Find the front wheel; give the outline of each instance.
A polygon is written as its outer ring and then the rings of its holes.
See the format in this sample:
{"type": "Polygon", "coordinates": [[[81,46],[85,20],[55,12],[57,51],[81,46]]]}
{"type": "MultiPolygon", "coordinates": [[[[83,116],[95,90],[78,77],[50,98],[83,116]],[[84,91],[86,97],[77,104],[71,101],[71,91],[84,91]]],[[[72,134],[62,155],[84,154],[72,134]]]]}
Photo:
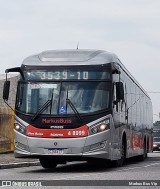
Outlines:
{"type": "Polygon", "coordinates": [[[121,158],[117,160],[112,161],[112,165],[115,167],[118,167],[123,165],[125,161],[126,157],[126,152],[125,143],[123,140],[121,148],[121,158]]]}
{"type": "Polygon", "coordinates": [[[50,169],[56,168],[57,164],[58,165],[57,161],[56,161],[53,159],[44,158],[40,158],[40,163],[43,168],[50,169]]]}

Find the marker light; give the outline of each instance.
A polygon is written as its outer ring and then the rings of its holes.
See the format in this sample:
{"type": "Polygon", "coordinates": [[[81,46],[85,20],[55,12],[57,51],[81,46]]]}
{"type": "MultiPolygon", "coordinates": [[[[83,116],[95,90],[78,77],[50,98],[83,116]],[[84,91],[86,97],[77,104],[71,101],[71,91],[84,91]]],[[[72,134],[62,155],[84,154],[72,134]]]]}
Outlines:
{"type": "Polygon", "coordinates": [[[98,131],[97,127],[92,127],[91,131],[95,134],[95,133],[99,132],[98,131]]]}

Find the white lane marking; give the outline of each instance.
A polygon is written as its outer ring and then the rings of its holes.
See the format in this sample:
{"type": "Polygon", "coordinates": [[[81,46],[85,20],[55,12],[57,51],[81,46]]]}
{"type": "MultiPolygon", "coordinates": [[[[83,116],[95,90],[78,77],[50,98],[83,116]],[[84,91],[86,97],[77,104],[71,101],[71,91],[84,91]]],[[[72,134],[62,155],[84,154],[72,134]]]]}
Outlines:
{"type": "MultiPolygon", "coordinates": [[[[95,176],[103,174],[104,176],[104,172],[102,173],[97,173],[85,174],[77,176],[71,177],[67,177],[63,178],[65,177],[59,178],[54,179],[56,178],[53,179],[55,180],[64,180],[77,178],[82,177],[86,177],[90,176],[88,177],[92,176],[97,175],[95,176]]],[[[116,172],[120,172],[130,170],[144,168],[152,166],[157,165],[159,164],[160,166],[160,162],[151,164],[148,165],[135,167],[122,169],[120,170],[116,170],[116,172]]]]}
{"type": "Polygon", "coordinates": [[[151,164],[143,166],[136,167],[123,169],[121,170],[117,170],[117,172],[125,171],[135,169],[137,169],[149,167],[155,165],[160,164],[160,163],[154,163],[152,164],[151,164]]]}

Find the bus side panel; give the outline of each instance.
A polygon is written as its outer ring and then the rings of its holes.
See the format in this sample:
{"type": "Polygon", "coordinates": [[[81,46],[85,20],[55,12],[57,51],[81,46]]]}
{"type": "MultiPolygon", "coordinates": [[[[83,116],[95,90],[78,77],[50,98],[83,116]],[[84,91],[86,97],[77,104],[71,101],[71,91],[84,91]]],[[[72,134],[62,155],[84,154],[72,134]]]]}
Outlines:
{"type": "Polygon", "coordinates": [[[114,89],[114,83],[117,82],[121,81],[123,83],[124,87],[125,97],[124,102],[122,101],[118,102],[117,105],[113,105],[113,116],[115,131],[112,136],[112,143],[119,144],[120,145],[122,141],[122,136],[124,132],[126,135],[126,144],[127,146],[126,157],[130,157],[140,155],[142,155],[144,150],[144,141],[146,141],[146,143],[147,151],[150,152],[152,148],[152,137],[151,133],[152,125],[152,107],[151,102],[149,98],[142,90],[125,72],[125,71],[120,68],[120,74],[113,74],[113,100],[116,99],[115,94],[116,93],[114,89]]]}

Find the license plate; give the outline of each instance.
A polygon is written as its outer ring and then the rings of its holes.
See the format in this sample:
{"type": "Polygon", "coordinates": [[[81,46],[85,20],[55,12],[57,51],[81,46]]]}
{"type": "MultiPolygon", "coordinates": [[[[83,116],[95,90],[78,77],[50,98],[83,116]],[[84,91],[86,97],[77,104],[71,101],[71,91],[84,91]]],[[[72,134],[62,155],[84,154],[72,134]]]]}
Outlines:
{"type": "Polygon", "coordinates": [[[64,149],[57,149],[53,148],[55,149],[48,149],[48,153],[51,154],[58,154],[59,155],[64,153],[64,149]]]}
{"type": "Polygon", "coordinates": [[[159,148],[160,150],[160,147],[159,148]]]}

